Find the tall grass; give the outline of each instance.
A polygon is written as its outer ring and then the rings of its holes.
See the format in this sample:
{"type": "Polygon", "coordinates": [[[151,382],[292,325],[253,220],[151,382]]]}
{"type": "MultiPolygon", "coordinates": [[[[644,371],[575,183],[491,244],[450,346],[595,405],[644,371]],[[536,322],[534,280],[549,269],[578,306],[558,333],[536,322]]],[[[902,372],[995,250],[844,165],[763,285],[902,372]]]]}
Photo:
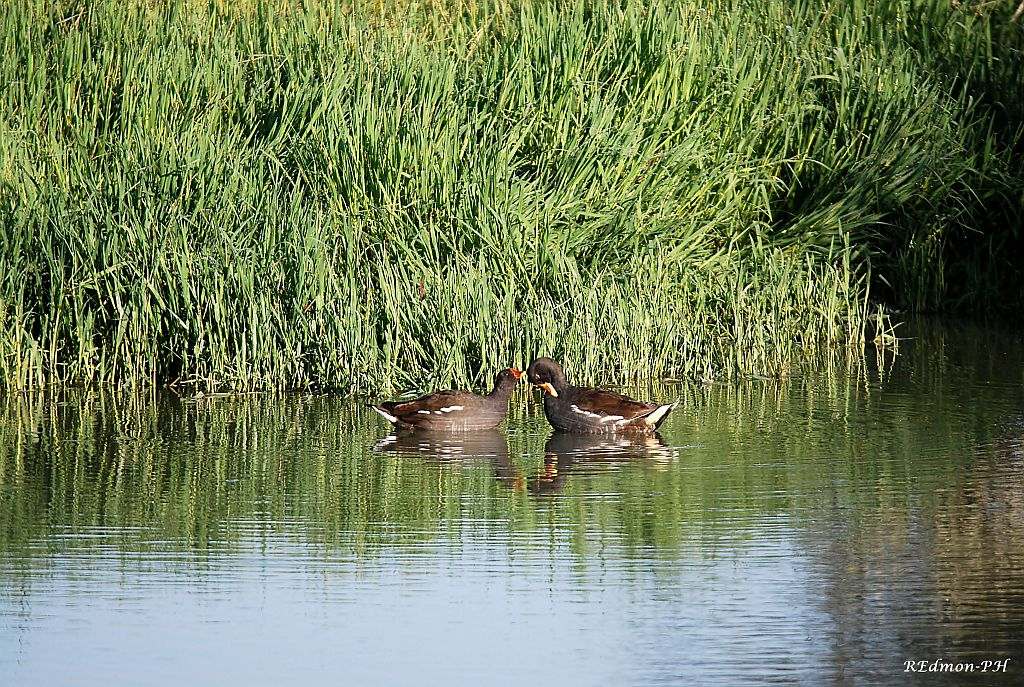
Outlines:
{"type": "Polygon", "coordinates": [[[931,306],[980,287],[949,275],[948,259],[968,229],[984,229],[990,255],[999,255],[1019,218],[1022,71],[1006,63],[1023,43],[1019,33],[996,33],[999,17],[974,17],[931,2],[854,2],[837,11],[791,2],[505,2],[418,4],[147,2],[13,0],[0,9],[0,78],[4,83],[0,132],[0,378],[15,388],[61,383],[172,384],[216,388],[340,387],[352,391],[479,381],[500,365],[523,364],[538,351],[567,359],[576,377],[779,375],[824,350],[862,345],[869,328],[869,288],[882,283],[911,306],[931,306]]]}
{"type": "MultiPolygon", "coordinates": [[[[13,561],[12,573],[52,565],[52,551],[39,543],[70,528],[115,536],[112,543],[95,536],[61,537],[58,546],[113,546],[129,553],[184,547],[202,555],[235,548],[259,520],[256,536],[296,535],[306,544],[369,556],[409,541],[459,536],[480,525],[502,536],[540,531],[580,544],[609,534],[648,560],[653,548],[674,556],[701,541],[717,548],[722,542],[750,539],[750,528],[780,517],[812,537],[824,522],[857,520],[870,535],[907,537],[901,527],[914,518],[932,528],[959,522],[943,540],[950,550],[977,554],[979,560],[1003,567],[1024,556],[1024,537],[1007,536],[994,543],[985,539],[994,522],[1013,535],[1024,534],[1019,475],[1020,425],[1006,420],[1024,399],[1024,350],[1016,337],[984,330],[916,326],[910,354],[901,356],[890,371],[860,369],[865,379],[811,376],[779,383],[652,385],[651,397],[678,397],[681,402],[662,431],[668,444],[687,444],[669,464],[648,457],[616,466],[607,455],[561,468],[564,499],[535,499],[537,476],[543,473],[548,428],[524,403],[513,403],[514,431],[498,433],[496,443],[467,438],[468,459],[458,458],[459,439],[451,440],[448,453],[429,451],[429,440],[416,440],[417,456],[372,449],[387,425],[367,407],[328,395],[291,395],[283,400],[259,395],[178,399],[169,395],[70,389],[0,396],[0,564],[13,561]]],[[[820,536],[846,536],[845,530],[826,528],[820,536]]]]}

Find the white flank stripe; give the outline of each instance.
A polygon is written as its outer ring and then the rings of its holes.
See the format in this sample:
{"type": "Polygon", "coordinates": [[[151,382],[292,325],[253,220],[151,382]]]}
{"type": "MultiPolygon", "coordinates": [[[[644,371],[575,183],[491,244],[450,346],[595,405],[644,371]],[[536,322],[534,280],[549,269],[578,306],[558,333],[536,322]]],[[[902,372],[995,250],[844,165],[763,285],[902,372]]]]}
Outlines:
{"type": "Polygon", "coordinates": [[[609,415],[604,417],[600,421],[601,423],[612,422],[624,419],[623,416],[617,415],[609,415]]]}
{"type": "Polygon", "coordinates": [[[427,410],[418,410],[417,413],[419,414],[423,414],[430,415],[431,413],[431,411],[427,410]]]}
{"type": "Polygon", "coordinates": [[[598,418],[602,415],[595,413],[581,409],[576,404],[572,404],[570,407],[574,412],[590,417],[598,418]]]}
{"type": "Polygon", "coordinates": [[[463,410],[465,406],[459,405],[455,405],[447,407],[441,407],[440,412],[446,413],[450,412],[463,410]]]}

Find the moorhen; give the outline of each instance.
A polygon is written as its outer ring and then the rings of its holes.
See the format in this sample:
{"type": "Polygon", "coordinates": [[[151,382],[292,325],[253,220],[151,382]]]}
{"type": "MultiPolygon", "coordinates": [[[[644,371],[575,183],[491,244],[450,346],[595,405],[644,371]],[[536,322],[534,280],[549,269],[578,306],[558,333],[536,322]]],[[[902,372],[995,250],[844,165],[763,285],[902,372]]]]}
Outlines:
{"type": "Polygon", "coordinates": [[[383,402],[369,406],[398,428],[451,432],[487,430],[495,427],[506,417],[509,397],[523,373],[515,368],[507,368],[496,374],[494,390],[483,396],[460,390],[443,390],[411,400],[383,402]]]}
{"type": "Polygon", "coordinates": [[[528,381],[545,391],[544,402],[545,415],[552,426],[559,431],[584,434],[627,433],[653,433],[678,402],[661,405],[637,401],[620,394],[604,390],[571,386],[567,383],[561,366],[551,358],[541,357],[531,363],[526,373],[528,381]]]}

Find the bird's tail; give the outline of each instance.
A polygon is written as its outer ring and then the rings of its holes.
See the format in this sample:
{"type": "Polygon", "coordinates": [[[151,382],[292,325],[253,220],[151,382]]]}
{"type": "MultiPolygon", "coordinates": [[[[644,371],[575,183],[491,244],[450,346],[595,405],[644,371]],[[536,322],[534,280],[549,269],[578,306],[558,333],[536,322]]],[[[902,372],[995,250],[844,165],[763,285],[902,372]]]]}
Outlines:
{"type": "Polygon", "coordinates": [[[398,418],[390,413],[384,408],[380,405],[368,404],[367,406],[375,411],[391,423],[394,424],[398,422],[398,418]]]}
{"type": "Polygon", "coordinates": [[[679,401],[677,400],[669,404],[661,405],[642,418],[645,424],[652,429],[657,429],[671,411],[678,405],[679,401]]]}

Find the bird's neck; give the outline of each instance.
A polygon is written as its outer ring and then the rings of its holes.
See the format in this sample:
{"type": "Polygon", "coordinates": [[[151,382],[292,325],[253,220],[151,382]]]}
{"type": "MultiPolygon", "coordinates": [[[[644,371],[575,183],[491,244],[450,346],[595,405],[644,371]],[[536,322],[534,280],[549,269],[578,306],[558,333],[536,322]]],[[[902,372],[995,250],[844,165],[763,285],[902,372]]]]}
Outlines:
{"type": "Polygon", "coordinates": [[[552,379],[551,384],[560,395],[568,386],[564,375],[560,374],[552,375],[552,379]]]}
{"type": "Polygon", "coordinates": [[[496,385],[488,395],[488,397],[498,399],[508,399],[514,388],[514,383],[503,382],[496,385]]]}

